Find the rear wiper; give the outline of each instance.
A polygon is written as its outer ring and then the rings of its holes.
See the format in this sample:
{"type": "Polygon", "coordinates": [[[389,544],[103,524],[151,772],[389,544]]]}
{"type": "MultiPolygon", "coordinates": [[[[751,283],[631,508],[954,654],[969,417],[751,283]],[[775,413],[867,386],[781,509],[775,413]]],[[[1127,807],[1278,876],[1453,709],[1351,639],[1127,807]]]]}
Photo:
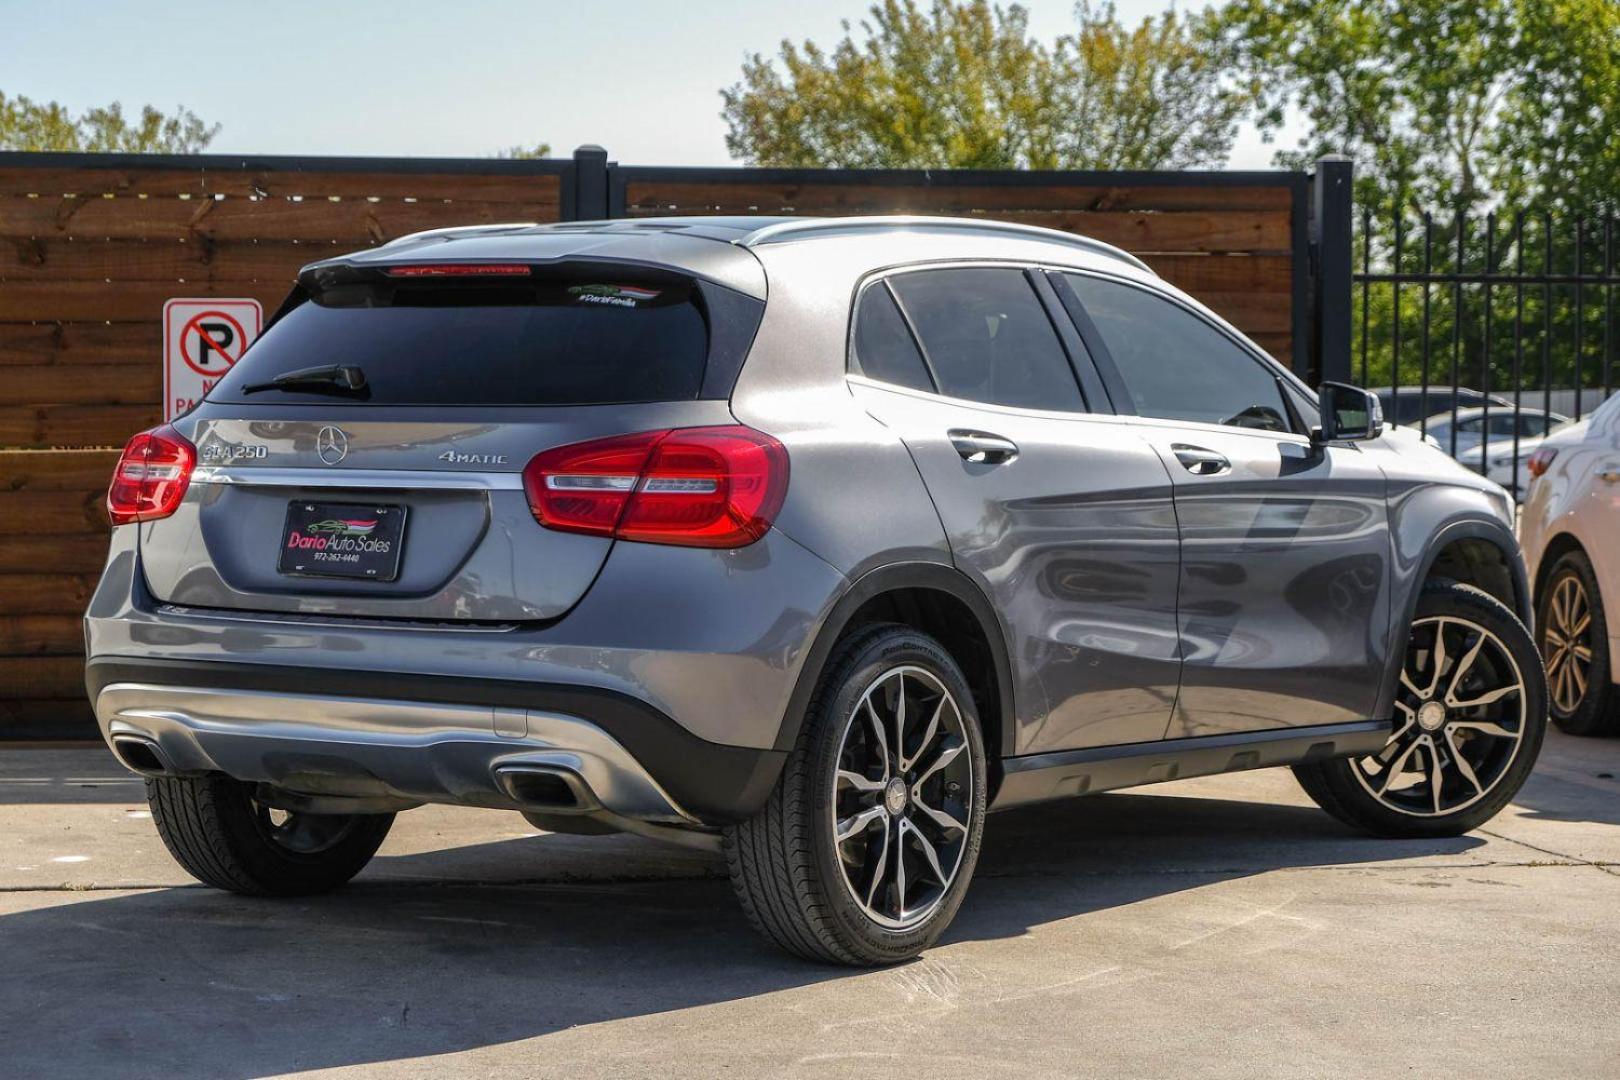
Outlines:
{"type": "Polygon", "coordinates": [[[249,394],[265,390],[302,390],[343,394],[368,395],[367,381],[363,370],[357,366],[327,365],[294,370],[283,373],[266,382],[251,384],[243,387],[240,393],[249,394]]]}

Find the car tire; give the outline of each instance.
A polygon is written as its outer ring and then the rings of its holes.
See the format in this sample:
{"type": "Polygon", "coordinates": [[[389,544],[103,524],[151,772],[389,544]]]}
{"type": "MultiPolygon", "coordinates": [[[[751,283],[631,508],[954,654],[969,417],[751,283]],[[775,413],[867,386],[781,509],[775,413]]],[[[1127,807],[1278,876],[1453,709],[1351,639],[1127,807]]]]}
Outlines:
{"type": "Polygon", "coordinates": [[[753,818],[725,830],[722,843],[734,887],[751,925],[781,948],[810,960],[857,966],[886,965],[913,958],[934,943],[953,918],[972,877],[982,836],[987,778],[985,751],[971,692],[956,662],[935,639],[901,625],[885,624],[861,629],[840,644],[826,665],[782,774],[764,807],[753,818]]]}
{"type": "Polygon", "coordinates": [[[1606,617],[1601,592],[1592,565],[1584,552],[1577,550],[1562,554],[1546,576],[1538,598],[1537,617],[1538,637],[1547,673],[1551,719],[1565,733],[1584,736],[1607,735],[1620,731],[1620,691],[1613,685],[1606,617]]]}
{"type": "Polygon", "coordinates": [[[394,814],[322,815],[273,811],[252,798],[256,786],[218,774],[199,777],[161,777],[146,780],[147,797],[155,824],[166,847],[185,870],[204,884],[239,894],[257,896],[303,896],[328,891],[346,883],[368,863],[390,830],[394,814]]]}
{"type": "Polygon", "coordinates": [[[1505,807],[1530,774],[1545,735],[1548,699],[1541,661],[1532,636],[1510,609],[1482,590],[1455,582],[1438,582],[1424,588],[1408,638],[1397,695],[1395,730],[1378,754],[1294,766],[1295,775],[1311,799],[1338,820],[1373,834],[1394,837],[1440,837],[1460,835],[1483,824],[1505,807]]]}

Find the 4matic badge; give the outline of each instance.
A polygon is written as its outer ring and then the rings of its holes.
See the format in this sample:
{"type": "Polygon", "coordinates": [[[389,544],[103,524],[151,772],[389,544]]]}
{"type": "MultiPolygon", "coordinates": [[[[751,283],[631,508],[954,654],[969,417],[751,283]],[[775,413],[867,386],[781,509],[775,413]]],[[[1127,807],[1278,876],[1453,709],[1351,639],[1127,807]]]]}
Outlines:
{"type": "Polygon", "coordinates": [[[439,460],[452,464],[475,464],[496,465],[505,464],[509,461],[507,455],[487,454],[474,454],[453,450],[449,450],[437,456],[439,460]]]}

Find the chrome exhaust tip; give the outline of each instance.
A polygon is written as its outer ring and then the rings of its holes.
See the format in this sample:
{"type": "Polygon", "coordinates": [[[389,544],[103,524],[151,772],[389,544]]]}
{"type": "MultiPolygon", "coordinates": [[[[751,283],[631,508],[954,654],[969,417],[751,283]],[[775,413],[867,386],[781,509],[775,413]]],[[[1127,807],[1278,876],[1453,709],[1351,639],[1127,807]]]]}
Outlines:
{"type": "Polygon", "coordinates": [[[154,740],[133,734],[121,733],[113,736],[110,745],[114,754],[125,767],[141,775],[153,777],[172,776],[175,772],[154,740]]]}

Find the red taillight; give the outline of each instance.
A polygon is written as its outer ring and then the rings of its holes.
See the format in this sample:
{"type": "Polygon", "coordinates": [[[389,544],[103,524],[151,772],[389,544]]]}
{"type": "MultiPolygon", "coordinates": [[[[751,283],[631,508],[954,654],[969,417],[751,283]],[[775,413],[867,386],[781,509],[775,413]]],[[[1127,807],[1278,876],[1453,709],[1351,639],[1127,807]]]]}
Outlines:
{"type": "Polygon", "coordinates": [[[476,264],[470,263],[454,264],[419,264],[391,266],[387,270],[388,276],[405,278],[428,277],[500,276],[530,276],[531,268],[525,264],[476,264]]]}
{"type": "Polygon", "coordinates": [[[127,443],[117,464],[107,495],[107,508],[112,524],[118,525],[164,518],[173,514],[184,497],[196,462],[196,451],[192,444],[171,427],[166,425],[136,435],[127,443]]]}
{"type": "Polygon", "coordinates": [[[785,448],[772,437],[740,425],[646,432],[554,448],[538,455],[524,468],[524,486],[536,520],[547,528],[609,536],[643,542],[732,549],[752,543],[766,534],[782,504],[788,481],[788,458],[785,448]]]}
{"type": "Polygon", "coordinates": [[[1558,454],[1557,448],[1543,446],[1536,449],[1527,460],[1526,466],[1531,478],[1540,477],[1550,466],[1558,454]]]}

